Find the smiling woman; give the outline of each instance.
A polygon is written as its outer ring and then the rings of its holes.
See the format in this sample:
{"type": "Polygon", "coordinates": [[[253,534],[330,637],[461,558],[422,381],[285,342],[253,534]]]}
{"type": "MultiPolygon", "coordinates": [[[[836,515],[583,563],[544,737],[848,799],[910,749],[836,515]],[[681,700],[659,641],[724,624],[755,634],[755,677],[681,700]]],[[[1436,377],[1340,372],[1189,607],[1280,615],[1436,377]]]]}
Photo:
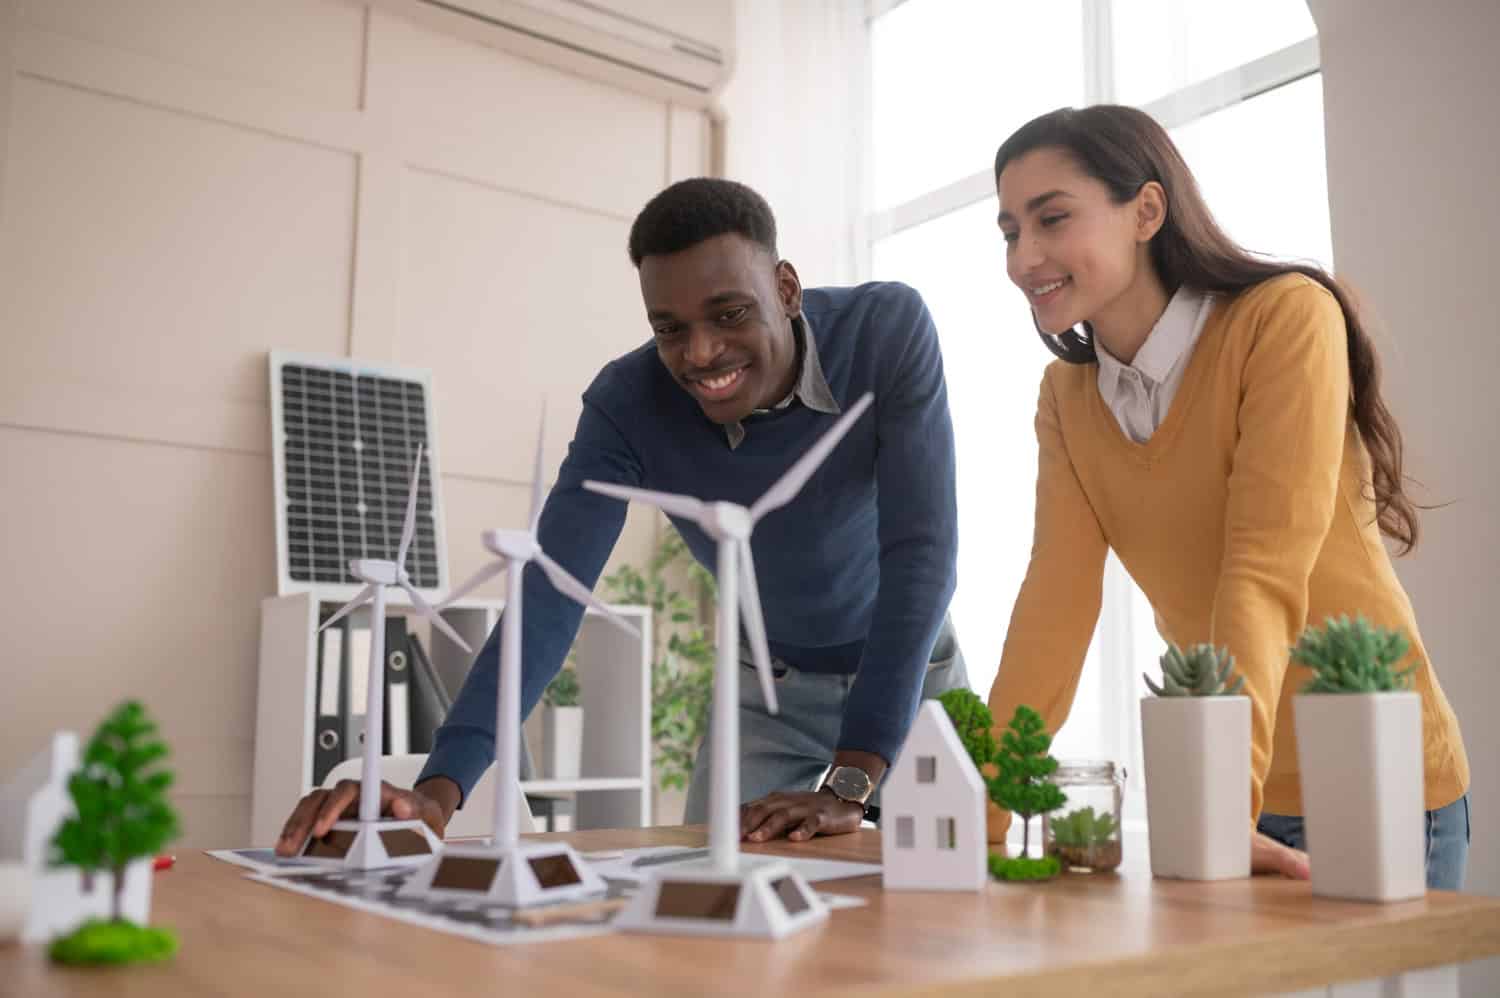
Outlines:
{"type": "MultiPolygon", "coordinates": [[[[1341,285],[1319,267],[1250,255],[1219,229],[1166,130],[1144,112],[1116,104],[1054,111],[1025,124],[1000,146],[994,168],[1009,278],[1024,292],[1043,342],[1060,358],[1043,379],[1035,423],[1039,444],[1038,503],[1030,568],[1015,607],[989,705],[996,717],[1029,703],[1055,728],[1066,719],[1098,611],[1106,551],[1113,551],[1147,593],[1165,639],[1225,646],[1238,658],[1251,704],[1251,814],[1265,821],[1252,839],[1252,861],[1260,870],[1307,876],[1299,840],[1283,830],[1305,805],[1290,731],[1299,676],[1290,675],[1286,650],[1306,628],[1335,613],[1357,611],[1411,638],[1414,685],[1423,702],[1422,777],[1429,818],[1465,799],[1470,774],[1458,725],[1424,650],[1409,601],[1390,564],[1383,537],[1408,550],[1418,541],[1416,508],[1404,491],[1401,433],[1381,397],[1378,360],[1359,314],[1341,285]]],[[[1467,842],[1431,840],[1427,885],[1460,888],[1467,842]]]]}

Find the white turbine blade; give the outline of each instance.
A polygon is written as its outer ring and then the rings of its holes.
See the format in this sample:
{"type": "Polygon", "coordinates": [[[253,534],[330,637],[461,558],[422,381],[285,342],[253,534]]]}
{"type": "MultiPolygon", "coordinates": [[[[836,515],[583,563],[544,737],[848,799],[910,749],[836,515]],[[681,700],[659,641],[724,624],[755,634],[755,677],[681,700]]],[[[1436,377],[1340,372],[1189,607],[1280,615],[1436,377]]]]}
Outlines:
{"type": "Polygon", "coordinates": [[[705,510],[705,504],[696,498],[589,480],[584,482],[584,487],[591,491],[629,501],[639,501],[656,507],[667,513],[698,521],[702,520],[705,510]]]}
{"type": "Polygon", "coordinates": [[[768,710],[773,715],[779,712],[774,680],[750,543],[747,539],[740,543],[740,599],[742,614],[754,661],[768,710]]]}
{"type": "Polygon", "coordinates": [[[398,568],[404,568],[407,552],[414,535],[416,506],[418,494],[423,446],[419,443],[417,451],[401,537],[395,561],[398,568]]]}
{"type": "Polygon", "coordinates": [[[365,586],[357,595],[321,624],[319,630],[326,628],[346,616],[353,611],[370,600],[374,595],[376,587],[373,583],[365,586]]]}
{"type": "Polygon", "coordinates": [[[534,472],[531,509],[528,528],[534,537],[537,531],[542,510],[543,492],[543,469],[546,415],[546,403],[544,398],[539,426],[534,464],[534,472]]]}
{"type": "Polygon", "coordinates": [[[507,563],[504,558],[498,558],[483,567],[461,585],[452,591],[436,605],[438,610],[444,609],[505,570],[507,563]]]}
{"type": "Polygon", "coordinates": [[[760,498],[750,509],[751,521],[756,522],[767,513],[784,505],[792,500],[833,449],[873,401],[873,393],[867,392],[760,498]]]}
{"type": "Polygon", "coordinates": [[[636,627],[618,615],[543,551],[538,551],[534,558],[552,583],[559,591],[581,604],[595,609],[606,615],[607,619],[635,638],[639,638],[639,632],[636,627]]]}
{"type": "Polygon", "coordinates": [[[421,595],[417,590],[408,584],[402,582],[401,586],[421,614],[428,618],[431,623],[467,653],[472,653],[472,649],[464,639],[452,627],[421,595]]]}

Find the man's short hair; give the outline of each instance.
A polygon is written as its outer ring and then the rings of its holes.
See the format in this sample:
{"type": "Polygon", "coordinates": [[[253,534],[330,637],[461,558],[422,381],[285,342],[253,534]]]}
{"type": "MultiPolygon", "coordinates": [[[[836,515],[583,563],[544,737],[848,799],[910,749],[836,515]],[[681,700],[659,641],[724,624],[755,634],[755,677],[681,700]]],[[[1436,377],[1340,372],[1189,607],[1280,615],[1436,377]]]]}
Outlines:
{"type": "Polygon", "coordinates": [[[645,256],[673,254],[717,236],[734,233],[755,242],[776,257],[776,224],[770,207],[763,197],[749,187],[733,181],[713,178],[693,178],[670,185],[651,199],[636,218],[631,228],[628,245],[631,262],[638,267],[645,256]]]}

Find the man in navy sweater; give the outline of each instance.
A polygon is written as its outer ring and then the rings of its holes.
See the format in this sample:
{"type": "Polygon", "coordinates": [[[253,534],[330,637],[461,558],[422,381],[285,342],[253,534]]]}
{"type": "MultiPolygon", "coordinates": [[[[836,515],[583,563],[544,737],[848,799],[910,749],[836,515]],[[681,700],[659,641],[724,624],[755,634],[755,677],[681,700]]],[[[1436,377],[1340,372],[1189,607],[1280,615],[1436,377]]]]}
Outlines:
{"type": "MultiPolygon", "coordinates": [[[[953,439],[937,332],[917,292],[896,283],[804,290],[791,263],[777,259],[774,217],[760,195],[730,180],[696,179],[674,184],[651,200],[635,220],[628,240],[654,340],[605,366],[585,393],[583,413],[540,522],[540,542],[553,558],[587,585],[596,581],[623,527],[625,504],[582,488],[589,478],[750,505],[829,427],[845,407],[869,390],[876,401],[791,504],[765,517],[753,534],[753,551],[782,714],[769,716],[756,681],[741,682],[742,834],[754,841],[850,832],[871,814],[875,788],[905,739],[920,699],[968,683],[945,612],[955,584],[956,524],[953,439]]],[[[422,817],[439,832],[493,759],[499,624],[477,656],[413,791],[382,787],[382,810],[399,818],[422,817]]],[[[522,710],[529,712],[560,667],[577,632],[583,611],[531,565],[524,579],[522,710]]],[[[285,826],[277,851],[290,855],[357,805],[357,782],[306,796],[285,826]]],[[[707,819],[709,738],[705,738],[690,786],[686,818],[691,824],[707,819]]],[[[673,520],[696,559],[714,569],[715,544],[695,523],[673,520]]]]}

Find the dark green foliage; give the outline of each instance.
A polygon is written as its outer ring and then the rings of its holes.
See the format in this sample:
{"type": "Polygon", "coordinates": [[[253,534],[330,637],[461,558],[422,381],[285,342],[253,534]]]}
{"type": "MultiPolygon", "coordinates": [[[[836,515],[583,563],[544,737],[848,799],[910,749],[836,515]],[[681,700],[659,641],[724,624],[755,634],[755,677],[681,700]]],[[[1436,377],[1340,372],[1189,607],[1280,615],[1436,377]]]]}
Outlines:
{"type": "Polygon", "coordinates": [[[1074,810],[1058,818],[1051,819],[1049,823],[1053,839],[1059,845],[1080,848],[1084,848],[1108,842],[1117,828],[1112,814],[1105,812],[1096,814],[1094,807],[1088,806],[1074,810]]]}
{"type": "Polygon", "coordinates": [[[178,834],[178,819],[165,794],[173,781],[173,773],[158,766],[169,753],[165,745],[154,737],[157,729],[138,702],[123,703],[100,726],[86,748],[79,770],[70,778],[68,787],[77,813],[61,825],[53,841],[51,866],[80,866],[87,885],[97,871],[112,872],[114,879],[113,919],[118,921],[127,864],[138,858],[153,856],[178,834]]]}
{"type": "Polygon", "coordinates": [[[156,962],[170,958],[178,950],[178,938],[170,929],[141,926],[122,921],[90,920],[69,934],[52,942],[48,950],[50,958],[59,963],[84,966],[156,962]]]}
{"type": "Polygon", "coordinates": [[[1158,687],[1148,675],[1143,677],[1149,689],[1156,696],[1195,696],[1238,695],[1243,688],[1243,677],[1233,675],[1235,662],[1227,647],[1217,650],[1210,644],[1197,644],[1184,652],[1174,644],[1169,644],[1168,650],[1160,660],[1163,677],[1162,686],[1158,687]]]}
{"type": "Polygon", "coordinates": [[[994,761],[997,747],[993,734],[994,720],[989,708],[974,692],[964,687],[947,691],[938,697],[950,719],[964,747],[982,774],[984,767],[994,761]]]}
{"type": "Polygon", "coordinates": [[[1337,619],[1327,618],[1323,629],[1308,628],[1291,651],[1292,659],[1314,670],[1316,674],[1300,691],[1306,693],[1365,693],[1409,690],[1415,665],[1399,671],[1395,668],[1409,652],[1409,640],[1399,631],[1376,627],[1360,614],[1351,621],[1346,615],[1337,619]]]}
{"type": "Polygon", "coordinates": [[[1051,740],[1038,713],[1027,705],[1020,705],[1003,733],[995,759],[999,771],[997,776],[986,780],[990,797],[997,805],[1023,817],[1023,853],[1029,850],[1030,817],[1053,810],[1066,803],[1066,796],[1048,778],[1057,768],[1057,760],[1047,753],[1051,740]]]}
{"type": "Polygon", "coordinates": [[[566,667],[561,670],[544,691],[543,701],[546,706],[555,707],[570,707],[579,705],[580,687],[577,673],[574,668],[566,667]]]}
{"type": "Polygon", "coordinates": [[[606,599],[618,603],[650,606],[653,612],[652,717],[652,735],[655,748],[654,767],[662,789],[686,789],[706,726],[711,702],[716,647],[709,629],[714,615],[717,590],[713,575],[693,558],[680,534],[669,525],[644,573],[628,564],[603,580],[606,599]],[[674,587],[681,578],[685,592],[674,587]]]}
{"type": "Polygon", "coordinates": [[[1057,876],[1060,871],[1060,861],[1055,857],[1049,856],[1038,859],[1026,857],[1009,858],[991,852],[988,856],[988,868],[993,877],[1008,881],[1036,881],[1047,880],[1057,876]]]}

